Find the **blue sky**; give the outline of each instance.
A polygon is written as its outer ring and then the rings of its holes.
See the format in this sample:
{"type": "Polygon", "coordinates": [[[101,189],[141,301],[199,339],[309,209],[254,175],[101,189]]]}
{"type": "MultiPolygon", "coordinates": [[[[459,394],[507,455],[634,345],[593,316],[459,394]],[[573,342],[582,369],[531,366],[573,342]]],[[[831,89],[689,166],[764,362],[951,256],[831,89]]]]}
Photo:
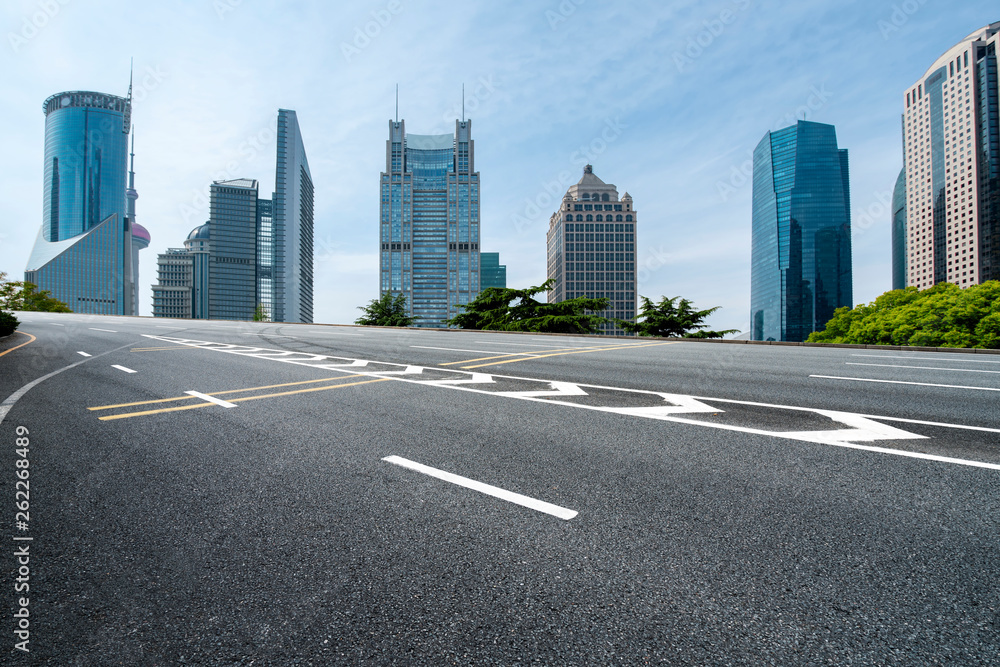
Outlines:
{"type": "Polygon", "coordinates": [[[763,0],[656,1],[547,0],[488,2],[207,0],[150,4],[89,0],[6,0],[0,15],[0,90],[4,160],[0,161],[0,196],[6,208],[0,227],[0,270],[19,280],[42,218],[43,99],[57,92],[82,89],[125,95],[130,57],[135,58],[137,220],[151,231],[152,245],[140,254],[140,314],[149,315],[156,254],[176,246],[208,216],[207,187],[216,178],[256,177],[266,197],[273,189],[277,108],[296,109],[316,187],[315,320],[350,324],[358,315],[357,307],[377,296],[378,186],[397,82],[401,117],[415,134],[451,132],[460,113],[463,82],[482,183],[482,250],[500,252],[512,288],[538,284],[545,279],[545,238],[549,215],[588,161],[598,176],[633,196],[639,217],[639,293],[651,297],[683,295],[700,307],[722,306],[709,322],[715,327],[747,330],[749,313],[751,187],[747,178],[751,151],[767,131],[788,125],[798,117],[836,125],[840,146],[850,151],[855,303],[868,302],[890,288],[889,197],[902,162],[900,128],[903,94],[944,50],[1000,16],[996,0],[810,1],[792,3],[763,0]]]}

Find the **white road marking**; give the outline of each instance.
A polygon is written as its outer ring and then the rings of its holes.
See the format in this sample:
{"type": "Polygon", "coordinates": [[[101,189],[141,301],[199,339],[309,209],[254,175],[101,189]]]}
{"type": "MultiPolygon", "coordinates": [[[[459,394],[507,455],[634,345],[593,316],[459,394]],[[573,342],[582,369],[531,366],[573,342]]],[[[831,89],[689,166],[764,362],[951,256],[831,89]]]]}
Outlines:
{"type": "MultiPolygon", "coordinates": [[[[736,432],[858,449],[892,455],[1000,470],[1000,465],[886,448],[855,444],[880,440],[928,439],[927,437],[877,423],[882,417],[801,407],[705,397],[681,396],[644,390],[569,383],[564,390],[554,389],[552,382],[535,378],[481,374],[447,368],[431,368],[426,370],[451,372],[456,380],[420,380],[423,368],[390,362],[372,362],[381,365],[406,369],[401,371],[353,370],[368,365],[370,361],[338,357],[322,357],[335,363],[317,364],[280,356],[281,351],[241,345],[156,336],[144,334],[148,338],[228,353],[378,378],[389,377],[397,381],[490,395],[500,395],[517,400],[526,400],[600,412],[606,412],[736,432]],[[772,431],[686,418],[678,415],[686,413],[724,412],[710,406],[717,403],[749,405],[782,410],[791,410],[821,415],[852,428],[796,432],[772,431]],[[585,394],[587,389],[601,389],[629,394],[652,395],[663,399],[664,404],[650,408],[616,407],[557,400],[557,397],[585,394]],[[548,388],[536,392],[496,392],[467,385],[489,383],[493,378],[531,382],[548,388]]],[[[811,377],[896,383],[900,382],[826,376],[811,377]]],[[[983,428],[952,424],[950,428],[979,431],[983,428]]],[[[883,418],[888,421],[907,421],[897,418],[883,418]]],[[[980,387],[969,387],[973,389],[1000,390],[980,387]]]]}
{"type": "Polygon", "coordinates": [[[584,396],[588,394],[576,384],[563,382],[556,382],[554,381],[549,383],[551,388],[547,390],[531,391],[497,392],[500,395],[517,398],[550,397],[561,397],[584,396]]]}
{"type": "Polygon", "coordinates": [[[85,357],[90,357],[93,356],[83,351],[78,351],[78,354],[85,357]]]}
{"type": "MultiPolygon", "coordinates": [[[[513,343],[498,341],[483,341],[492,344],[518,346],[547,347],[552,347],[556,344],[563,345],[557,341],[549,344],[537,344],[513,343]]],[[[604,346],[586,345],[570,345],[568,344],[564,347],[572,347],[582,349],[596,349],[604,346]]]]}
{"type": "Polygon", "coordinates": [[[305,332],[308,333],[320,335],[350,336],[363,337],[363,334],[345,333],[333,332],[318,331],[314,332],[305,332]]]}
{"type": "Polygon", "coordinates": [[[948,368],[936,367],[910,366],[883,364],[875,364],[851,362],[846,362],[846,365],[852,365],[876,367],[888,367],[893,368],[916,369],[963,372],[970,372],[985,373],[1000,374],[1000,371],[989,370],[969,369],[948,368]]]}
{"type": "Polygon", "coordinates": [[[388,456],[381,460],[412,470],[467,488],[528,508],[555,516],[564,520],[569,520],[577,516],[578,512],[474,480],[437,469],[397,456],[388,456]]]}
{"type": "Polygon", "coordinates": [[[201,399],[220,406],[224,408],[236,408],[237,405],[214,397],[209,395],[191,390],[193,391],[185,391],[184,393],[201,399]]]}
{"type": "Polygon", "coordinates": [[[52,324],[54,326],[65,326],[64,324],[54,323],[49,323],[52,324]]]}
{"type": "Polygon", "coordinates": [[[531,352],[521,353],[505,352],[499,351],[466,349],[439,347],[420,346],[410,346],[411,348],[436,350],[453,351],[471,353],[494,354],[516,356],[520,355],[537,356],[531,352]]]}
{"type": "Polygon", "coordinates": [[[89,328],[92,330],[104,332],[110,332],[114,333],[118,331],[112,330],[103,329],[97,328],[89,328]]]}
{"type": "Polygon", "coordinates": [[[112,365],[112,368],[114,368],[127,373],[137,373],[137,371],[120,365],[112,365]]]}
{"type": "Polygon", "coordinates": [[[988,391],[1000,391],[1000,388],[994,388],[974,386],[964,386],[940,384],[887,380],[863,378],[856,378],[819,375],[811,375],[808,377],[815,378],[853,381],[899,384],[934,387],[964,389],[988,391]]]}
{"type": "Polygon", "coordinates": [[[945,361],[961,363],[983,363],[1000,364],[999,360],[971,359],[965,357],[967,356],[958,354],[947,358],[943,357],[939,358],[929,357],[878,355],[852,354],[852,356],[867,358],[886,358],[900,360],[927,361],[945,361]]]}

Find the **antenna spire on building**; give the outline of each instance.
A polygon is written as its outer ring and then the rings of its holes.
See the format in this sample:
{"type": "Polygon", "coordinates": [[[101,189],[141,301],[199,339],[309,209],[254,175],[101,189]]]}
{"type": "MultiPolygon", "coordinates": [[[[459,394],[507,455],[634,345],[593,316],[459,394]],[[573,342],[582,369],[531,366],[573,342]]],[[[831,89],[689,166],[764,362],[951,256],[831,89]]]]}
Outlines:
{"type": "Polygon", "coordinates": [[[462,121],[465,122],[465,100],[464,87],[464,83],[463,81],[462,88],[462,121]]]}
{"type": "Polygon", "coordinates": [[[395,101],[395,117],[397,123],[399,119],[398,108],[398,83],[396,84],[395,101]]]}

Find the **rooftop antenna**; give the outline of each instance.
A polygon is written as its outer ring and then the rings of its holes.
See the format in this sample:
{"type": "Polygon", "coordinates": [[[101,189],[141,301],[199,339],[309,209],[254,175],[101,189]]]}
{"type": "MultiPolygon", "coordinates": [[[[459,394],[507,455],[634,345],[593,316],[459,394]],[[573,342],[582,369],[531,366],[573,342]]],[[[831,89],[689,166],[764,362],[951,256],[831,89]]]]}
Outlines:
{"type": "Polygon", "coordinates": [[[462,118],[463,124],[465,121],[465,100],[464,87],[464,83],[463,81],[462,88],[462,118]]]}
{"type": "Polygon", "coordinates": [[[396,95],[395,104],[395,116],[397,124],[398,122],[398,82],[396,85],[396,90],[395,97],[396,95]]]}
{"type": "Polygon", "coordinates": [[[134,59],[130,57],[130,81],[123,119],[122,132],[127,135],[130,131],[132,125],[131,120],[132,88],[133,90],[133,73],[134,59]]]}

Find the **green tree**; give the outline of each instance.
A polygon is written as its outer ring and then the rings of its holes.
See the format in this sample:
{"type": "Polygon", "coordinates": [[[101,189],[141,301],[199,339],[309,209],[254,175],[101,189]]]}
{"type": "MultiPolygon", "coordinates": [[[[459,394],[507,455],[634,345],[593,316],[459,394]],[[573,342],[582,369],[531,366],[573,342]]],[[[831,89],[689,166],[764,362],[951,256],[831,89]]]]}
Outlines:
{"type": "Polygon", "coordinates": [[[417,319],[408,315],[406,307],[406,297],[401,293],[394,298],[391,293],[387,292],[378,299],[374,299],[366,306],[357,307],[366,314],[356,320],[356,324],[366,326],[383,326],[406,327],[411,326],[417,319]]]}
{"type": "Polygon", "coordinates": [[[540,302],[533,297],[537,294],[550,290],[555,281],[550,279],[540,285],[525,289],[491,288],[484,290],[471,302],[462,306],[463,312],[448,320],[447,324],[465,329],[562,333],[595,333],[600,325],[609,319],[593,314],[604,310],[608,307],[609,299],[580,297],[556,303],[540,302]]]}
{"type": "Polygon", "coordinates": [[[20,323],[13,314],[0,310],[0,337],[4,337],[10,335],[16,330],[20,323]]]}
{"type": "Polygon", "coordinates": [[[702,338],[721,338],[727,334],[738,333],[738,330],[711,331],[706,329],[705,319],[721,307],[716,307],[699,311],[694,309],[690,300],[679,297],[668,298],[664,296],[655,305],[648,297],[640,296],[642,302],[641,311],[635,322],[617,320],[618,324],[627,331],[643,336],[702,338]]]}
{"type": "Polygon", "coordinates": [[[258,303],[255,310],[253,321],[258,322],[264,322],[269,321],[269,315],[266,308],[263,303],[258,303]]]}
{"type": "Polygon", "coordinates": [[[57,312],[72,312],[66,304],[50,296],[50,290],[37,291],[37,286],[32,283],[24,281],[8,281],[6,273],[0,272],[0,308],[5,308],[11,310],[57,312]]]}
{"type": "Polygon", "coordinates": [[[823,331],[811,333],[807,342],[914,346],[1000,349],[1000,281],[989,281],[963,289],[951,283],[941,283],[922,291],[914,287],[886,292],[869,304],[863,304],[851,309],[845,307],[837,309],[823,331]]]}

